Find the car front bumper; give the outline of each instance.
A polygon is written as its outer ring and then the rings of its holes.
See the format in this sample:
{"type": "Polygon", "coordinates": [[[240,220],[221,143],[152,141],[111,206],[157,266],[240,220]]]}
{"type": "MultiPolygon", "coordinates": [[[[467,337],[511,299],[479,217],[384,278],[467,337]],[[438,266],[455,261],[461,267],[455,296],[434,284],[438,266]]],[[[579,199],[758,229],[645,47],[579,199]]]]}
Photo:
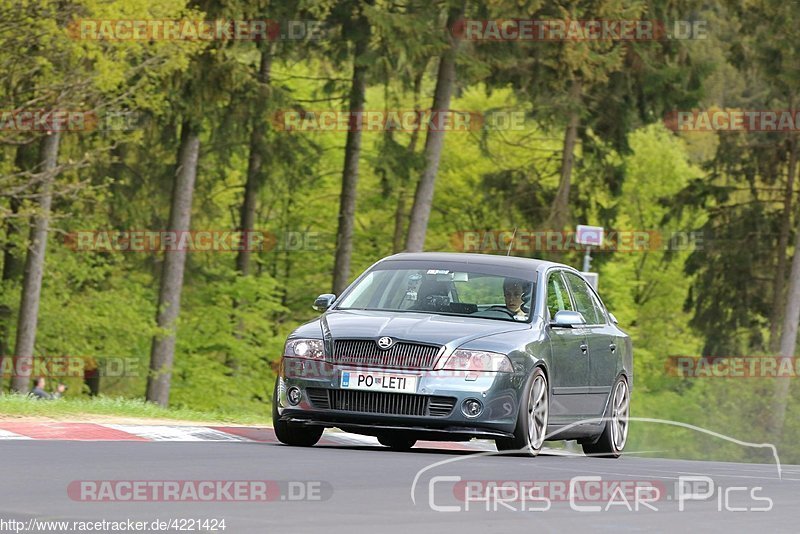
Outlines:
{"type": "Polygon", "coordinates": [[[449,440],[465,440],[473,437],[494,438],[511,436],[516,425],[521,377],[511,373],[396,369],[356,367],[304,359],[285,357],[281,363],[278,379],[278,413],[281,420],[294,424],[316,425],[341,428],[348,431],[370,435],[399,430],[408,431],[426,439],[449,440]],[[416,393],[402,393],[355,390],[341,387],[341,376],[344,371],[388,373],[395,375],[412,375],[417,377],[416,393]],[[462,404],[469,399],[479,400],[484,408],[477,417],[469,417],[462,412],[462,404]],[[302,395],[297,405],[290,405],[287,395],[288,389],[297,387],[302,395]]]}

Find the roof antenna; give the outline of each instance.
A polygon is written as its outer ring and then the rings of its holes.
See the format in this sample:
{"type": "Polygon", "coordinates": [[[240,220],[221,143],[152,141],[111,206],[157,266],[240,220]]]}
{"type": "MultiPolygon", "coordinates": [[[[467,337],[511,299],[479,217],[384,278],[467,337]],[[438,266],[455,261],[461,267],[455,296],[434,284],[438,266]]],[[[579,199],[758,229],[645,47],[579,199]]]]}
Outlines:
{"type": "Polygon", "coordinates": [[[515,227],[514,231],[512,234],[512,238],[511,238],[507,252],[507,256],[509,256],[513,245],[517,228],[515,227]]]}

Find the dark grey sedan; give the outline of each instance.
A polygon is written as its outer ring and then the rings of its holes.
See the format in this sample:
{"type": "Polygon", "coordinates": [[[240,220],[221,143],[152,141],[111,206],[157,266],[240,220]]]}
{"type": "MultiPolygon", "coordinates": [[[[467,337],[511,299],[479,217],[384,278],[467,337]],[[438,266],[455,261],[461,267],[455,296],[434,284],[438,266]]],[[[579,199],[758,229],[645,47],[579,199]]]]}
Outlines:
{"type": "Polygon", "coordinates": [[[578,439],[587,454],[618,458],[627,439],[630,393],[633,381],[632,343],[595,291],[577,271],[565,265],[532,259],[477,254],[403,253],[377,261],[338,297],[328,294],[318,297],[313,306],[324,314],[294,331],[287,339],[274,391],[273,418],[277,439],[289,445],[310,446],[317,442],[326,426],[377,437],[381,444],[397,449],[411,448],[418,439],[460,441],[476,438],[494,439],[499,449],[536,456],[546,440],[578,439]]]}

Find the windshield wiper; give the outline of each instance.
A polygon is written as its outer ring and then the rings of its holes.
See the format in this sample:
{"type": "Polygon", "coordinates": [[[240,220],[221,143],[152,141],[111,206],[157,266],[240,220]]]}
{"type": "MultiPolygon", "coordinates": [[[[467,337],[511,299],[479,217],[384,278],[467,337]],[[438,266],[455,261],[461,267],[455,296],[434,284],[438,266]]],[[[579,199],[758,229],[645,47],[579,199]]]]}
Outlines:
{"type": "Polygon", "coordinates": [[[462,314],[451,312],[432,310],[395,309],[362,308],[347,307],[349,308],[335,308],[338,310],[344,310],[348,311],[352,310],[363,311],[368,311],[389,312],[394,313],[398,312],[403,313],[416,313],[449,316],[471,318],[477,318],[495,320],[518,323],[526,322],[529,320],[521,321],[515,320],[515,319],[498,316],[499,317],[494,317],[479,315],[474,315],[483,311],[481,309],[473,314],[462,314]]]}

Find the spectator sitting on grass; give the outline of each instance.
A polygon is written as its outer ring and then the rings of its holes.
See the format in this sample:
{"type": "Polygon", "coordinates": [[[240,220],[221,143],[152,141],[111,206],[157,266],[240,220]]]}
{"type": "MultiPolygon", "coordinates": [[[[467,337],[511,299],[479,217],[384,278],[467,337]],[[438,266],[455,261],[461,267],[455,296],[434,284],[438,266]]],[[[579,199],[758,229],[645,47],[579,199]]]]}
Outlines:
{"type": "Polygon", "coordinates": [[[63,384],[58,384],[56,392],[52,394],[48,393],[44,390],[46,383],[46,379],[43,377],[39,377],[35,379],[33,388],[29,394],[29,397],[33,397],[39,400],[51,400],[61,398],[62,395],[66,388],[63,384]]]}

